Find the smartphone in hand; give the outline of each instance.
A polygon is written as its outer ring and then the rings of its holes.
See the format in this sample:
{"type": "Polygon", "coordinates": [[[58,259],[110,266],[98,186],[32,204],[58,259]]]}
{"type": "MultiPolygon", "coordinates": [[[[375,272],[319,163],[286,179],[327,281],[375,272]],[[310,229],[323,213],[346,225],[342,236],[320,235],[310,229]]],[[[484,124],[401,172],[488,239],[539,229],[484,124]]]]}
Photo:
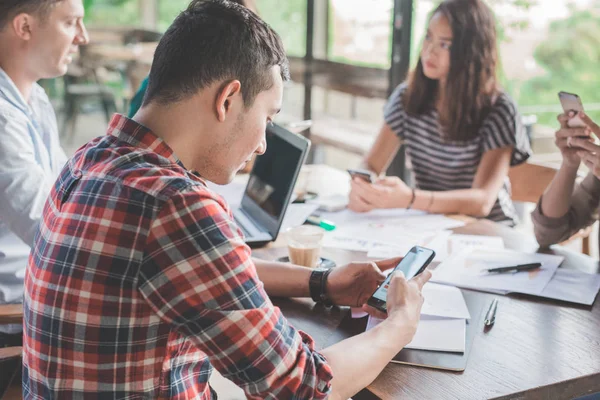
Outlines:
{"type": "Polygon", "coordinates": [[[571,111],[575,112],[575,116],[568,121],[567,125],[572,128],[583,128],[586,126],[577,114],[584,111],[582,102],[579,96],[575,94],[562,91],[558,93],[558,94],[561,105],[566,115],[571,111]]]}
{"type": "Polygon", "coordinates": [[[407,279],[408,280],[421,273],[422,273],[435,257],[435,251],[419,246],[414,246],[403,258],[369,299],[367,304],[383,312],[387,312],[387,293],[392,275],[397,271],[402,271],[407,279]]]}
{"type": "Polygon", "coordinates": [[[363,180],[369,183],[374,183],[374,179],[373,175],[370,171],[359,169],[347,169],[348,172],[353,179],[358,178],[363,180]]]}

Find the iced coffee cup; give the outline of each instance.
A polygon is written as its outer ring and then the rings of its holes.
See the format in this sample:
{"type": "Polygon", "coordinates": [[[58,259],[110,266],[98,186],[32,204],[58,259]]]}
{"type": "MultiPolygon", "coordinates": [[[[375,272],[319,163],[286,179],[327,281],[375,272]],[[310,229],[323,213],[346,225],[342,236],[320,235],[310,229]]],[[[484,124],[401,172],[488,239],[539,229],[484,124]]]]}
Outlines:
{"type": "Polygon", "coordinates": [[[325,231],[323,229],[316,226],[308,225],[303,225],[297,227],[288,229],[286,232],[286,236],[288,247],[289,258],[291,263],[313,268],[317,266],[320,258],[322,243],[325,231]]]}

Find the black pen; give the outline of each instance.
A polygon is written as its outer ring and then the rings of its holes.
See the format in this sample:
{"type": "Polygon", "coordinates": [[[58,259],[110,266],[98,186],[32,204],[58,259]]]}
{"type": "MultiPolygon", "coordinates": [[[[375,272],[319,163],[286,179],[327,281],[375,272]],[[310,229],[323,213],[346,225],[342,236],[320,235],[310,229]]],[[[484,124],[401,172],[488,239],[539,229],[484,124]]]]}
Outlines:
{"type": "Polygon", "coordinates": [[[528,271],[536,269],[541,267],[542,263],[537,262],[539,263],[534,263],[524,264],[512,266],[502,267],[487,269],[488,274],[489,273],[500,273],[515,272],[528,271]]]}
{"type": "Polygon", "coordinates": [[[493,325],[495,323],[495,319],[498,301],[498,299],[494,299],[490,305],[490,306],[485,316],[485,318],[484,323],[485,327],[489,327],[493,325]]]}

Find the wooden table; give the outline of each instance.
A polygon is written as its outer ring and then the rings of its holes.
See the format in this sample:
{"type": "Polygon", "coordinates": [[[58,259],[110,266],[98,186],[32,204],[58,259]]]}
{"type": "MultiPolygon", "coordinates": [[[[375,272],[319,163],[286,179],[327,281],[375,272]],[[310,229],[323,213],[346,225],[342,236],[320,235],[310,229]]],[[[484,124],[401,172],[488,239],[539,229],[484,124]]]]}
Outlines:
{"type": "MultiPolygon", "coordinates": [[[[393,364],[389,364],[380,375],[367,389],[381,399],[567,399],[600,391],[600,300],[596,301],[592,308],[563,302],[523,295],[500,296],[496,324],[485,334],[481,328],[474,340],[466,371],[458,373],[393,364]]],[[[329,346],[364,329],[365,320],[354,320],[349,317],[349,308],[343,307],[324,308],[307,299],[274,299],[276,303],[294,326],[311,334],[321,348],[329,346]]],[[[476,221],[454,231],[458,233],[499,236],[503,238],[507,248],[528,252],[535,252],[538,246],[533,238],[489,221],[476,221]]],[[[599,273],[598,262],[586,256],[560,248],[548,252],[565,256],[562,268],[578,269],[590,273],[599,273]]],[[[366,254],[325,248],[323,254],[341,264],[354,260],[366,260],[366,254]]],[[[279,242],[268,248],[256,250],[255,256],[270,259],[287,254],[283,243],[279,242]]],[[[477,296],[487,304],[495,295],[466,290],[469,296],[477,296]]],[[[472,322],[483,326],[483,321],[472,322]]]]}

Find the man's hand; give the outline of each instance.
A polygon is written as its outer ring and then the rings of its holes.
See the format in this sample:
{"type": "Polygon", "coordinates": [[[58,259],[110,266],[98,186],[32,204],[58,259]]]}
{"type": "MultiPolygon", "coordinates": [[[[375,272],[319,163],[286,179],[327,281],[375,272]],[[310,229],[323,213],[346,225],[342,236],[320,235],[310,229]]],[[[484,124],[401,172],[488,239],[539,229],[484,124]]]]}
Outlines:
{"type": "Polygon", "coordinates": [[[367,305],[363,305],[363,310],[376,317],[383,319],[387,318],[393,320],[398,326],[398,334],[403,336],[403,340],[407,343],[411,341],[417,329],[420,318],[420,314],[424,299],[421,292],[424,285],[428,282],[432,275],[430,271],[426,269],[422,273],[407,281],[404,275],[401,271],[393,274],[387,294],[387,315],[380,311],[367,305]]]}
{"type": "Polygon", "coordinates": [[[385,275],[380,271],[395,267],[400,262],[401,258],[394,258],[385,260],[372,262],[362,262],[352,263],[338,267],[335,267],[328,277],[326,288],[326,294],[334,304],[348,306],[359,307],[366,303],[368,299],[375,291],[380,284],[385,280],[385,275]]]}

